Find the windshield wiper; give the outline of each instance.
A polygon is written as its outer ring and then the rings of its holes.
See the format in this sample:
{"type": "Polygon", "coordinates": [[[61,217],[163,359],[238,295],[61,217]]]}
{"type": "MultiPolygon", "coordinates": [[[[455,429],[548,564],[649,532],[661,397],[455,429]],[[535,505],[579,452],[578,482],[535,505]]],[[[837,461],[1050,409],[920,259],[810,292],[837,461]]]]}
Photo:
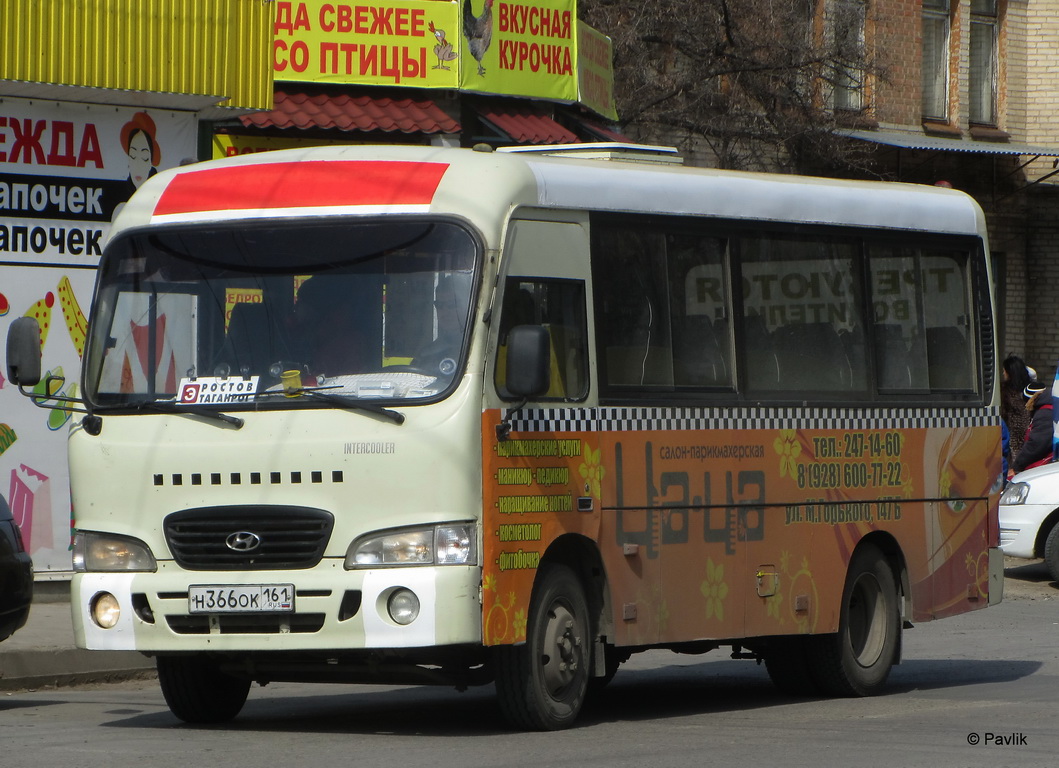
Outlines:
{"type": "Polygon", "coordinates": [[[173,413],[199,416],[232,425],[238,429],[244,425],[244,419],[219,411],[194,405],[181,405],[174,401],[142,400],[118,404],[94,407],[96,413],[107,410],[128,409],[142,412],[149,411],[160,413],[173,413]]]}
{"type": "Polygon", "coordinates": [[[326,393],[314,388],[298,388],[290,390],[282,390],[258,394],[279,395],[289,397],[305,396],[352,410],[358,410],[384,417],[398,425],[404,424],[405,418],[404,414],[394,410],[353,398],[337,394],[326,393]]]}

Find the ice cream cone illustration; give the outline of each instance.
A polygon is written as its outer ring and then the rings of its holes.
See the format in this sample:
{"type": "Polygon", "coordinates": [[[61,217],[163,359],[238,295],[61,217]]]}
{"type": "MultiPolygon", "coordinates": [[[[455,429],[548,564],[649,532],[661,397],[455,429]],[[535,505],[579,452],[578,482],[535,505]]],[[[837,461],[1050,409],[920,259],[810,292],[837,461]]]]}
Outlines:
{"type": "Polygon", "coordinates": [[[24,315],[26,317],[31,317],[37,320],[40,330],[41,349],[43,350],[45,346],[49,332],[52,309],[54,302],[54,294],[49,291],[43,298],[34,303],[24,315]]]}
{"type": "Polygon", "coordinates": [[[85,316],[81,310],[68,277],[64,276],[59,282],[58,287],[60,305],[69,333],[79,357],[83,356],[86,337],[87,323],[85,316]]]}

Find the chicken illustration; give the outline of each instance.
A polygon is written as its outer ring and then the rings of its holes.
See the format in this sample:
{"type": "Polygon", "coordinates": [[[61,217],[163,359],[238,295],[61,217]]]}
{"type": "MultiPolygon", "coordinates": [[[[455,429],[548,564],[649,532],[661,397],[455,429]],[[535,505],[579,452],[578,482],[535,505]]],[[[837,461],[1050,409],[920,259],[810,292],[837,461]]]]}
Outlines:
{"type": "Polygon", "coordinates": [[[433,22],[429,22],[429,28],[431,32],[437,40],[438,44],[434,46],[433,50],[438,60],[438,64],[433,67],[433,69],[451,69],[444,62],[451,61],[457,58],[457,55],[453,48],[452,44],[447,41],[445,31],[441,29],[436,28],[433,22]]]}
{"type": "Polygon", "coordinates": [[[472,10],[472,0],[464,0],[463,11],[463,33],[468,41],[468,48],[472,56],[478,63],[478,72],[480,76],[485,74],[485,70],[482,64],[482,60],[491,43],[493,27],[492,10],[493,0],[484,0],[482,12],[478,17],[474,16],[472,10]]]}

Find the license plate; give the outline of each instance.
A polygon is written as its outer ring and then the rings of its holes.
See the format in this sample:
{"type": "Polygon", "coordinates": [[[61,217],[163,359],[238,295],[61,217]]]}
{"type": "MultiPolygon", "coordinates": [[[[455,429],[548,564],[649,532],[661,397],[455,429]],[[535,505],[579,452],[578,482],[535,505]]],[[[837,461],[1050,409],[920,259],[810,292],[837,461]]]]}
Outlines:
{"type": "Polygon", "coordinates": [[[294,612],[294,586],[290,584],[267,584],[265,585],[207,585],[190,587],[188,595],[189,612],[193,614],[211,613],[294,612]]]}

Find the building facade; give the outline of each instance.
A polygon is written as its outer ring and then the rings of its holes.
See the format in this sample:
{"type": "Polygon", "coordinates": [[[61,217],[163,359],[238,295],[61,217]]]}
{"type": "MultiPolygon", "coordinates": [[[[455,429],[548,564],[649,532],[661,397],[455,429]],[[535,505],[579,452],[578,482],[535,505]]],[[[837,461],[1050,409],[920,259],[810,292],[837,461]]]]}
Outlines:
{"type": "Polygon", "coordinates": [[[1059,175],[1055,173],[1059,149],[1059,72],[1053,64],[1059,52],[1059,8],[1053,0],[875,0],[865,20],[879,55],[886,57],[888,79],[867,84],[866,113],[875,123],[872,131],[856,131],[859,139],[879,142],[875,160],[886,178],[925,183],[946,182],[975,196],[984,209],[989,223],[998,290],[1000,353],[1018,353],[1050,379],[1059,353],[1059,324],[1040,311],[1058,294],[1059,260],[1059,175]]]}

